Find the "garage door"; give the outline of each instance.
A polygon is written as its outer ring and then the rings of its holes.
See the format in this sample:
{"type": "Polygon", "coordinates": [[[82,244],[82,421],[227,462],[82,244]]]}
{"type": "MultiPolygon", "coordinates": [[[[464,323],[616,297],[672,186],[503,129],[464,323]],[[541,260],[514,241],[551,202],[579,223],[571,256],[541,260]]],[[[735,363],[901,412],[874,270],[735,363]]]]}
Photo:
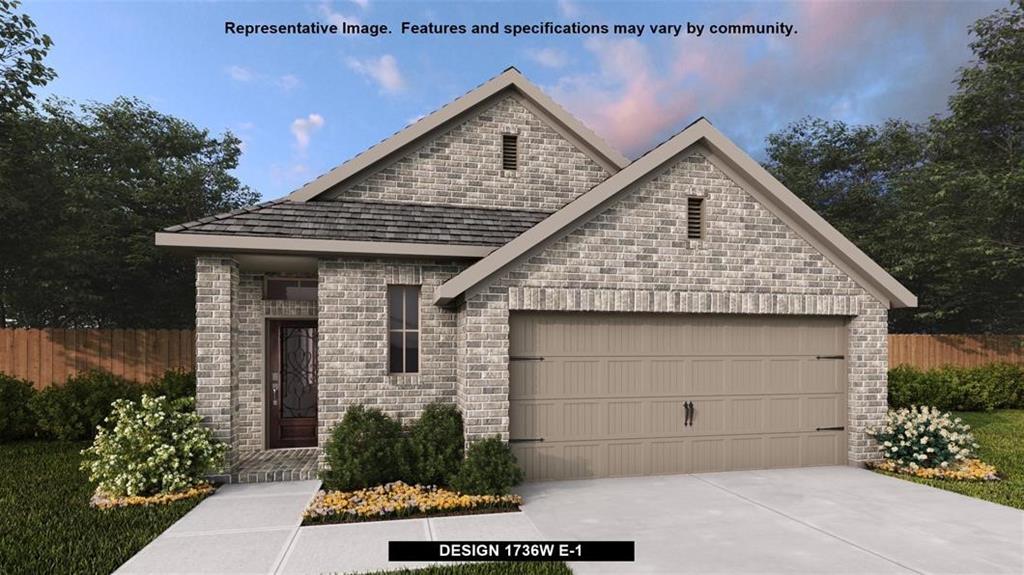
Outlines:
{"type": "Polygon", "coordinates": [[[529,481],[846,464],[846,328],[841,318],[800,317],[568,313],[512,313],[510,320],[510,435],[512,446],[529,481]]]}

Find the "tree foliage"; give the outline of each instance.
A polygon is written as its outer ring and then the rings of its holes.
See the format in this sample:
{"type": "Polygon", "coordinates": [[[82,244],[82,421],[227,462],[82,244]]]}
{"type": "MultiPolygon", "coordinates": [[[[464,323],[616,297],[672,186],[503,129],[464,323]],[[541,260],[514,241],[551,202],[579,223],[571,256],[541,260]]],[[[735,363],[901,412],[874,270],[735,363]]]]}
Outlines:
{"type": "Polygon", "coordinates": [[[32,19],[26,14],[16,14],[21,2],[17,0],[0,0],[0,115],[8,113],[28,104],[34,99],[33,88],[43,86],[56,76],[54,70],[42,63],[53,43],[48,35],[39,33],[32,19]]]}
{"type": "Polygon", "coordinates": [[[162,228],[253,203],[258,197],[229,172],[237,166],[240,153],[239,140],[229,132],[218,138],[186,121],[160,113],[137,99],[120,98],[109,104],[91,103],[78,105],[51,97],[37,110],[22,110],[15,116],[5,137],[7,160],[0,165],[0,300],[0,311],[22,326],[187,327],[194,322],[194,267],[191,259],[155,247],[152,234],[162,228]]]}
{"type": "Polygon", "coordinates": [[[893,119],[879,126],[851,126],[841,123],[806,118],[767,138],[768,170],[919,296],[919,308],[892,312],[891,328],[896,331],[949,332],[1020,332],[1024,327],[1024,127],[1024,11],[1018,2],[976,22],[972,27],[975,61],[961,70],[947,113],[918,126],[893,119]]]}

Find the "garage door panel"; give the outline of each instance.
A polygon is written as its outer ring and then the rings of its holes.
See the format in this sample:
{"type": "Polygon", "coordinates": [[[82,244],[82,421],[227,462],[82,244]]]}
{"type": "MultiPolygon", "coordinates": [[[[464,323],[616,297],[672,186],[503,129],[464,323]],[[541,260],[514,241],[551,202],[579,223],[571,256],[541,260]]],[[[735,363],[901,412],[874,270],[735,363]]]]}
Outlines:
{"type": "Polygon", "coordinates": [[[844,431],[816,432],[817,427],[844,426],[846,418],[846,360],[817,358],[844,354],[845,328],[841,319],[755,316],[692,316],[657,314],[533,314],[516,312],[511,315],[513,358],[527,356],[534,360],[510,362],[510,434],[513,439],[543,439],[542,443],[515,443],[512,448],[521,459],[529,480],[714,471],[844,463],[846,456],[844,431]],[[684,425],[684,401],[695,405],[693,425],[684,425]]]}

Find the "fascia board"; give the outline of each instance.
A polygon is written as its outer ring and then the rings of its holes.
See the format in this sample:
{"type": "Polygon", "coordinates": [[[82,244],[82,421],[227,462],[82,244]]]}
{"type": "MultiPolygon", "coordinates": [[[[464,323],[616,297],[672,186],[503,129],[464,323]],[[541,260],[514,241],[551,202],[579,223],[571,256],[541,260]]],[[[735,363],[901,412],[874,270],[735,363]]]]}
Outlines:
{"type": "Polygon", "coordinates": [[[184,248],[196,251],[227,251],[243,253],[292,254],[350,255],[460,258],[477,259],[485,257],[493,251],[494,247],[424,243],[375,242],[365,241],[333,240],[219,235],[211,234],[176,233],[157,232],[155,236],[155,245],[172,248],[184,248]]]}

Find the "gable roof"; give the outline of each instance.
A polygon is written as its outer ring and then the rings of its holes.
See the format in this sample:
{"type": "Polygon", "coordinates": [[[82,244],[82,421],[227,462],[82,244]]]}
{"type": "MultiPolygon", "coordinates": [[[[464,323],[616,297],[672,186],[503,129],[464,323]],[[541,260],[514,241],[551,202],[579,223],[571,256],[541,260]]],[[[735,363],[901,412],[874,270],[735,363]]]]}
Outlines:
{"type": "Polygon", "coordinates": [[[435,305],[448,305],[470,290],[478,289],[499,272],[555,239],[563,236],[608,207],[613,199],[688,149],[697,148],[708,155],[712,162],[848,275],[857,283],[891,307],[915,307],[918,301],[914,295],[784,186],[766,170],[716,129],[705,118],[700,118],[677,134],[650,151],[521,235],[472,265],[440,286],[435,292],[435,305]]]}
{"type": "Polygon", "coordinates": [[[305,202],[362,174],[390,158],[414,146],[423,139],[455,122],[495,96],[511,90],[517,94],[554,129],[612,173],[617,172],[630,163],[627,158],[610,146],[527,79],[515,67],[510,67],[497,76],[398,132],[303,186],[288,196],[289,201],[305,202]]]}

